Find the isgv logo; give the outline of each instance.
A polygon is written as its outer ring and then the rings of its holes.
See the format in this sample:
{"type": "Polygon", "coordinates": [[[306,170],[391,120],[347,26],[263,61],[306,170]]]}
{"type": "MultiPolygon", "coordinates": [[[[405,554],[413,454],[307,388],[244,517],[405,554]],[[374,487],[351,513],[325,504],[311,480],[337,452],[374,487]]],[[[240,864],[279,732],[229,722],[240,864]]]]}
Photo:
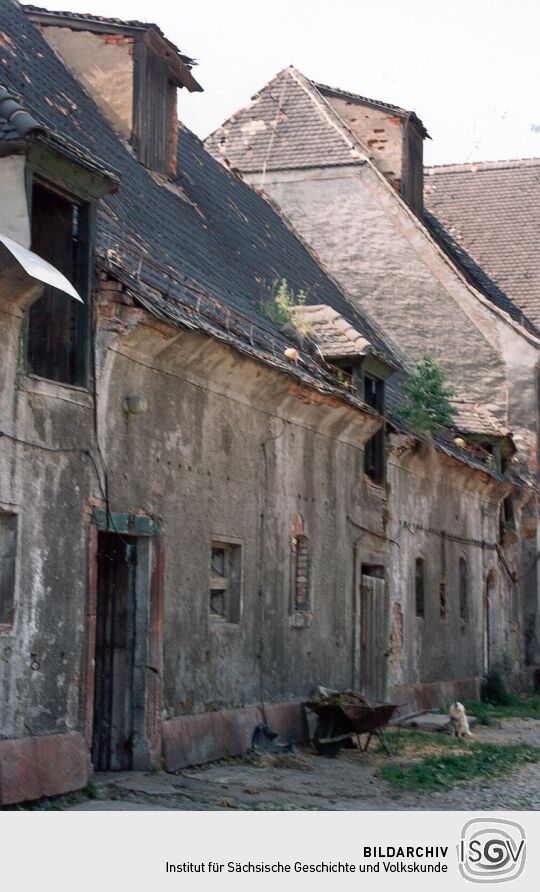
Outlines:
{"type": "Polygon", "coordinates": [[[466,823],[462,829],[460,842],[458,846],[458,858],[460,873],[467,880],[480,883],[485,882],[495,883],[512,880],[519,876],[524,869],[526,854],[526,845],[525,830],[517,823],[505,819],[474,819],[466,823]]]}

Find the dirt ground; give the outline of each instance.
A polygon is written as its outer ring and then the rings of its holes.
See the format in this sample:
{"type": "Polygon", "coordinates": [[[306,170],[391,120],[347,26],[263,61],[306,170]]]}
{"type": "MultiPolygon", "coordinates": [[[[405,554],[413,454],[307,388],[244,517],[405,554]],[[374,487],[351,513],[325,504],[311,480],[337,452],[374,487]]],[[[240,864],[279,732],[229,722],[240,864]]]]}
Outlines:
{"type": "MultiPolygon", "coordinates": [[[[94,781],[96,798],[89,799],[81,794],[56,803],[56,808],[80,810],[223,810],[227,809],[260,810],[528,810],[540,810],[540,764],[529,764],[504,777],[459,783],[451,789],[433,793],[403,792],[377,776],[377,767],[389,757],[378,753],[343,749],[337,758],[319,757],[305,749],[286,766],[268,765],[266,757],[262,759],[262,768],[246,759],[229,759],[200,768],[186,769],[176,774],[132,772],[95,774],[94,781]]],[[[540,721],[515,719],[501,723],[501,727],[477,727],[474,737],[480,741],[503,743],[523,742],[540,746],[540,721]]]]}

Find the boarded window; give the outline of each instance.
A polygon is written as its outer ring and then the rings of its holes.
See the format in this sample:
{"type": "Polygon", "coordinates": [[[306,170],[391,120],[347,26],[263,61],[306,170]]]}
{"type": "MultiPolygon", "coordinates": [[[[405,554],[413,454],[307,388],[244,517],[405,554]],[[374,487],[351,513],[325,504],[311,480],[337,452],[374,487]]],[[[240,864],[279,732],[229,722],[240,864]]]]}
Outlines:
{"type": "Polygon", "coordinates": [[[209,609],[211,620],[218,622],[238,623],[240,621],[241,605],[241,546],[237,544],[221,542],[214,542],[211,547],[209,609]]]}
{"type": "Polygon", "coordinates": [[[425,573],[424,558],[417,558],[415,562],[415,593],[416,615],[419,617],[423,617],[425,604],[424,605],[425,589],[425,573]]]}
{"type": "Polygon", "coordinates": [[[459,601],[460,617],[462,620],[466,620],[468,615],[468,569],[467,563],[464,557],[461,557],[459,561],[459,601]]]}
{"type": "Polygon", "coordinates": [[[15,577],[17,530],[17,516],[13,514],[0,512],[0,626],[9,626],[13,625],[14,611],[15,577]]]}
{"type": "MultiPolygon", "coordinates": [[[[365,444],[364,463],[364,473],[375,483],[380,484],[384,482],[385,468],[384,456],[385,444],[385,432],[384,426],[365,444]]],[[[384,411],[384,381],[364,374],[364,400],[366,404],[382,415],[384,411]]]]}
{"type": "Polygon", "coordinates": [[[51,380],[82,386],[86,383],[88,344],[88,303],[87,299],[88,261],[88,208],[69,199],[35,182],[32,195],[32,250],[59,269],[75,287],[86,303],[82,304],[51,286],[45,286],[43,294],[30,308],[28,316],[27,351],[27,365],[29,372],[51,380]]]}

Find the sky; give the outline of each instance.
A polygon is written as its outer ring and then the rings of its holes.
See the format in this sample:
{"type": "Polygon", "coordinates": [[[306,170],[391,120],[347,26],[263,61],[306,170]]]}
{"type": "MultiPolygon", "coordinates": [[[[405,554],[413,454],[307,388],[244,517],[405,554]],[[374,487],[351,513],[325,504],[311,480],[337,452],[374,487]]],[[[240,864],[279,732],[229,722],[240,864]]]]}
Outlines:
{"type": "Polygon", "coordinates": [[[206,92],[191,94],[181,90],[179,110],[182,121],[202,138],[215,129],[280,70],[291,64],[314,80],[416,111],[433,138],[425,143],[425,163],[434,164],[540,156],[540,0],[352,0],[198,0],[194,3],[138,0],[53,0],[50,8],[156,22],[171,41],[199,63],[194,73],[206,92]]]}

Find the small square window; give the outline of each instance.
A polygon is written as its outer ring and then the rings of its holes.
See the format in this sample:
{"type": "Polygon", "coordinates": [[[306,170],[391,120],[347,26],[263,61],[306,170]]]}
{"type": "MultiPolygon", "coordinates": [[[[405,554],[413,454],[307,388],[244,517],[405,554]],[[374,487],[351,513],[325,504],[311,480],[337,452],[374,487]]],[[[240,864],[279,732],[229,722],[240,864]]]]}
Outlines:
{"type": "Polygon", "coordinates": [[[236,623],[240,622],[241,602],[241,545],[225,542],[213,542],[211,549],[209,592],[209,612],[211,620],[218,622],[236,623]]]}

